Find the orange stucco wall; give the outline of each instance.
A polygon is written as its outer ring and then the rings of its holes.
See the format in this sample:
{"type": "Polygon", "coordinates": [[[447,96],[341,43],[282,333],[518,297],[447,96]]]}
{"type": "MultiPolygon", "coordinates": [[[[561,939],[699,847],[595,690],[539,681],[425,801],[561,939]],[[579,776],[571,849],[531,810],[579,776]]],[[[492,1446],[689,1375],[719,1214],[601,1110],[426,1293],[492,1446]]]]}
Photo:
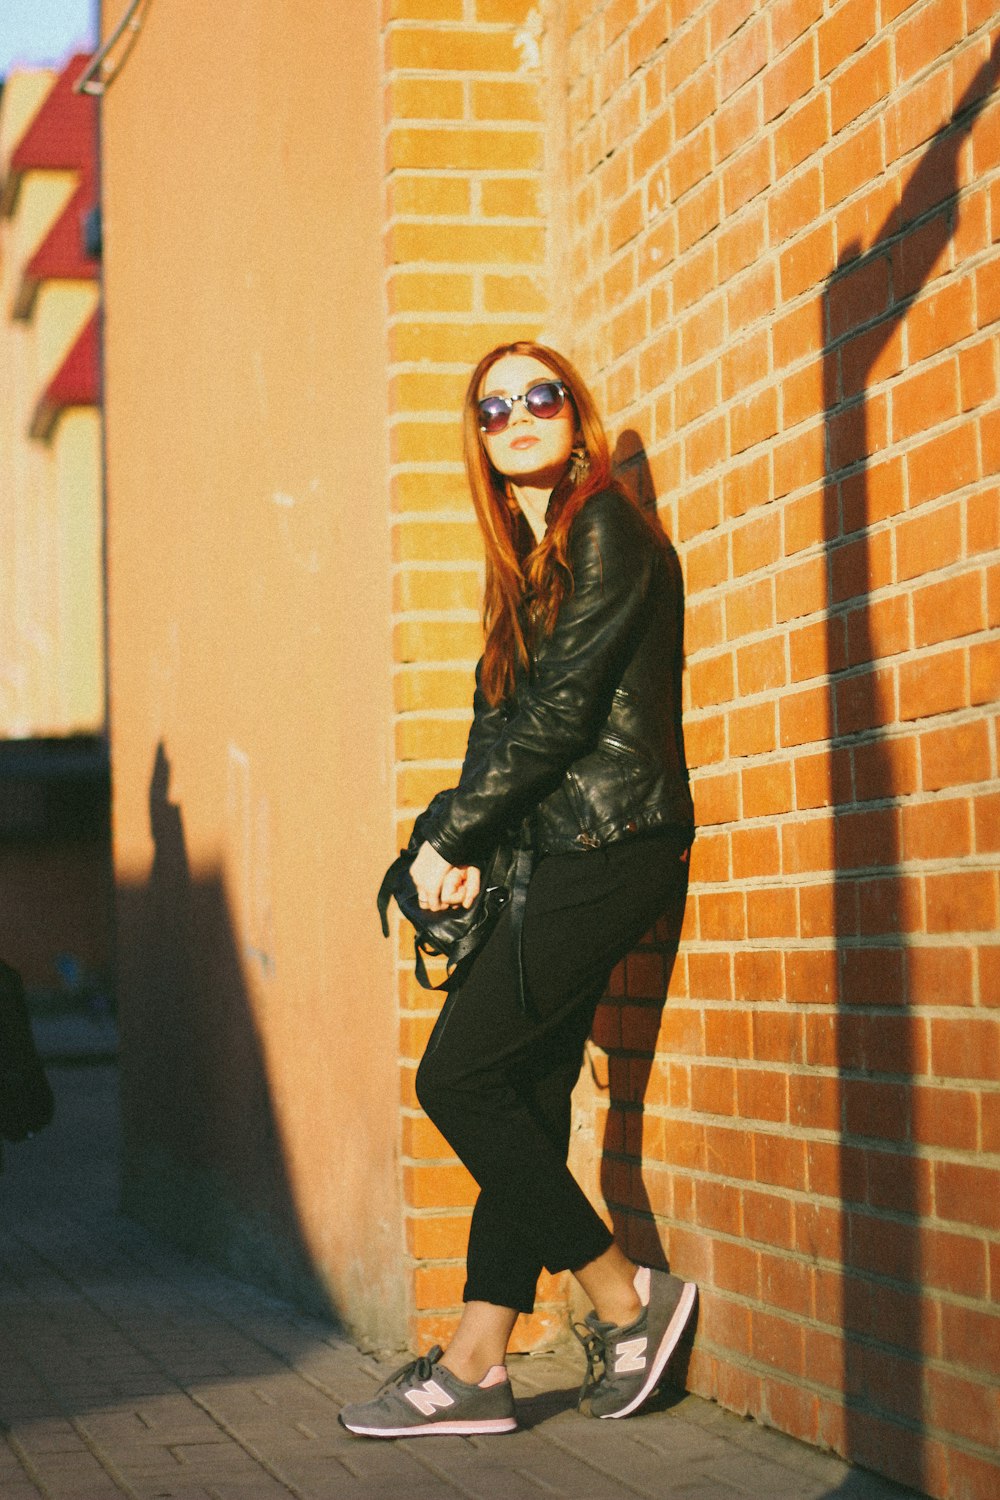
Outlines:
{"type": "Polygon", "coordinates": [[[103,98],[111,696],[128,1201],[136,1212],[215,1252],[234,1267],[332,1307],[357,1331],[383,1338],[399,1335],[402,1291],[392,960],[374,919],[372,895],[393,839],[388,537],[381,243],[378,23],[370,7],[309,6],[309,25],[279,25],[268,6],[237,5],[220,26],[212,8],[154,6],[103,98]]]}

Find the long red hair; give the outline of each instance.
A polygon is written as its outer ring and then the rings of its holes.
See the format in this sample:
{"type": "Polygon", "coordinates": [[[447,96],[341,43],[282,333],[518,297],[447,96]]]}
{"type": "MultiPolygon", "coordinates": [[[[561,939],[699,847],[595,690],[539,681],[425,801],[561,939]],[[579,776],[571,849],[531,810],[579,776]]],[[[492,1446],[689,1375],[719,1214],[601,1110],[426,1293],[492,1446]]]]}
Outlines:
{"type": "Polygon", "coordinates": [[[523,340],[496,347],[482,358],[470,377],[463,410],[464,457],[472,498],[485,546],[485,585],[483,615],[485,642],[481,686],[488,701],[496,705],[513,690],[517,664],[527,667],[531,642],[552,631],[562,599],[572,587],[572,574],[566,558],[570,525],[590,496],[613,485],[609,445],[593,399],[573,365],[556,351],[532,341],[523,340]],[[586,462],[582,470],[570,460],[548,503],[546,536],[537,544],[514,496],[510,481],[496,470],[488,458],[480,434],[477,405],[483,381],[494,362],[507,355],[527,355],[539,361],[566,387],[575,418],[575,450],[585,449],[586,462]]]}

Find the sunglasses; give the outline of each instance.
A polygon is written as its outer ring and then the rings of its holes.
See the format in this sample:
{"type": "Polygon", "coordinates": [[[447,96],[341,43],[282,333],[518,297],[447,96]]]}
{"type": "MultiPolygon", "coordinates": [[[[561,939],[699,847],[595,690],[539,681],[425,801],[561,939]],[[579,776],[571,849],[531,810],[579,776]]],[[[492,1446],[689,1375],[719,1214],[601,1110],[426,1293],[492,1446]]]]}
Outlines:
{"type": "Polygon", "coordinates": [[[516,403],[520,401],[531,415],[544,419],[554,418],[563,410],[568,390],[562,382],[553,380],[536,383],[522,394],[509,396],[491,395],[478,402],[478,418],[480,430],[486,435],[497,435],[506,429],[516,403]]]}

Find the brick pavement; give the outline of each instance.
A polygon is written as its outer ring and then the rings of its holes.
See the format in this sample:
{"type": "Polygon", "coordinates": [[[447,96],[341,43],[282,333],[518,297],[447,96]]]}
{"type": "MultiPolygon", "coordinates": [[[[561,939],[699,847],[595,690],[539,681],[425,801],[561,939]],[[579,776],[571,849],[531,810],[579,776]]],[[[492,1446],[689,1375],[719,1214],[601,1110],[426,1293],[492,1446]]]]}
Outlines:
{"type": "Polygon", "coordinates": [[[179,1254],[116,1213],[116,1074],[110,1066],[50,1069],[59,1104],[56,1124],[37,1139],[9,1150],[0,1186],[0,1496],[6,1500],[231,1500],[364,1500],[399,1495],[411,1500],[544,1500],[618,1500],[629,1495],[667,1500],[887,1500],[910,1493],[690,1396],[665,1395],[656,1409],[625,1423],[588,1422],[572,1409],[581,1361],[576,1349],[518,1359],[511,1366],[523,1429],[514,1435],[489,1439],[425,1438],[412,1443],[352,1439],[336,1422],[340,1403],[365,1396],[399,1359],[366,1355],[326,1325],[179,1254]]]}

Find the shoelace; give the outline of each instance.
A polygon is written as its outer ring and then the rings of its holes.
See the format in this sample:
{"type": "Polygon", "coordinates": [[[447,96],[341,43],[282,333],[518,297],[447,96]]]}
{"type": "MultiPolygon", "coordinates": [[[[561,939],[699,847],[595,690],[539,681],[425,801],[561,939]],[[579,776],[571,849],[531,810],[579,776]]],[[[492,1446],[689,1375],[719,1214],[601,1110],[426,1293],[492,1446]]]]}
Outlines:
{"type": "Polygon", "coordinates": [[[605,1337],[586,1323],[575,1322],[571,1326],[572,1332],[582,1346],[587,1359],[588,1365],[578,1397],[578,1405],[583,1401],[591,1389],[598,1384],[600,1377],[597,1372],[599,1363],[605,1369],[607,1362],[607,1341],[605,1337]]]}
{"type": "Polygon", "coordinates": [[[390,1388],[401,1383],[412,1375],[418,1380],[425,1381],[433,1377],[435,1363],[442,1357],[443,1351],[441,1346],[435,1345],[426,1354],[408,1362],[384,1380],[378,1389],[377,1395],[390,1388]]]}

